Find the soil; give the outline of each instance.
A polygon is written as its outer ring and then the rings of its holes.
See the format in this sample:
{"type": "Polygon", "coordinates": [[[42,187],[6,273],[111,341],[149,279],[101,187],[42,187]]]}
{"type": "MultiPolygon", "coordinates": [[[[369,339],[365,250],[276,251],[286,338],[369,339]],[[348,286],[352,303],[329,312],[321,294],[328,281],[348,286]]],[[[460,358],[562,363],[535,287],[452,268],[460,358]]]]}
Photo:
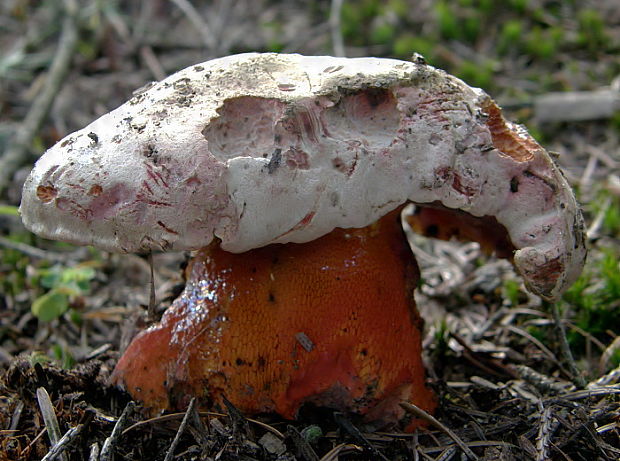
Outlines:
{"type": "MultiPolygon", "coordinates": [[[[578,309],[566,300],[554,307],[527,293],[508,261],[484,254],[476,244],[438,241],[409,236],[423,276],[416,298],[427,327],[424,342],[428,382],[438,396],[438,409],[416,433],[405,433],[400,426],[377,429],[352,416],[324,408],[304,407],[295,421],[284,421],[276,415],[245,416],[230,405],[215,413],[194,409],[147,418],[123,391],[109,385],[109,376],[119,356],[136,332],[148,325],[150,269],[145,256],[108,254],[46,241],[25,232],[17,215],[1,212],[0,227],[0,461],[54,459],[45,418],[55,414],[60,431],[70,440],[61,457],[71,460],[378,460],[447,460],[451,459],[510,460],[620,460],[618,355],[620,326],[612,315],[597,331],[577,325],[578,309]],[[85,286],[70,298],[70,309],[50,322],[39,321],[30,306],[49,289],[42,280],[67,268],[94,269],[85,286]]],[[[601,259],[619,247],[620,232],[609,224],[610,209],[620,204],[620,133],[617,112],[579,121],[556,111],[554,121],[536,121],[536,97],[561,92],[617,89],[620,66],[620,8],[616,1],[584,2],[602,18],[602,43],[580,42],[579,29],[585,7],[578,2],[530,1],[521,13],[504,6],[481,17],[482,31],[472,40],[449,34],[439,12],[447,2],[387,2],[383,10],[367,0],[359,7],[370,11],[361,22],[350,21],[356,11],[345,1],[340,27],[347,56],[372,55],[404,58],[393,44],[404,38],[425,37],[434,44],[431,63],[466,78],[470,62],[479,70],[492,60],[491,81],[474,72],[472,84],[482,84],[506,109],[507,117],[525,123],[549,150],[559,153],[558,161],[582,201],[589,231],[589,291],[595,291],[606,282],[597,275],[601,259]],[[501,25],[511,20],[521,23],[526,31],[564,29],[567,42],[547,57],[522,49],[500,51],[501,25]],[[385,22],[395,34],[390,40],[378,40],[376,33],[385,22]]],[[[16,206],[30,165],[45,148],[130,98],[133,91],[178,69],[218,56],[247,51],[269,51],[334,54],[329,18],[333,1],[202,1],[100,2],[81,0],[74,24],[78,35],[63,79],[1,196],[0,205],[16,206]]],[[[5,154],[41,94],[51,62],[57,57],[71,2],[36,2],[9,0],[0,5],[0,149],[5,154]]],[[[187,254],[154,254],[155,314],[159,317],[183,288],[182,270],[187,254]]],[[[479,16],[469,2],[455,2],[454,15],[459,25],[479,16]]],[[[618,298],[605,298],[609,309],[618,308],[618,298]]]]}

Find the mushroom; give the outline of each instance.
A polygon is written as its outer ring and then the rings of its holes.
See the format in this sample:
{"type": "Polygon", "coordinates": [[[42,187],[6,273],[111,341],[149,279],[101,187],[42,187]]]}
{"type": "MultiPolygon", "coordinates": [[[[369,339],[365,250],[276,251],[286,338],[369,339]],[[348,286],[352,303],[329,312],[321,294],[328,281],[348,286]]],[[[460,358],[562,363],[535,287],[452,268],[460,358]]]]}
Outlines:
{"type": "Polygon", "coordinates": [[[582,217],[569,185],[547,152],[521,127],[506,121],[490,96],[425,63],[372,58],[344,58],[250,53],[215,59],[183,70],[136,93],[128,102],[57,143],[38,161],[24,187],[21,211],[25,226],[41,236],[123,252],[162,250],[197,250],[186,271],[187,287],[159,322],[137,335],[118,363],[112,379],[153,410],[183,406],[191,396],[198,396],[205,406],[220,406],[224,397],[246,412],[274,411],[292,418],[306,402],[358,412],[370,420],[393,422],[404,416],[398,404],[403,398],[431,411],[435,400],[425,385],[420,352],[420,322],[412,293],[420,275],[401,228],[400,213],[405,203],[415,203],[418,211],[407,218],[414,228],[432,236],[469,238],[513,261],[530,291],[553,301],[579,276],[585,257],[582,217]]]}

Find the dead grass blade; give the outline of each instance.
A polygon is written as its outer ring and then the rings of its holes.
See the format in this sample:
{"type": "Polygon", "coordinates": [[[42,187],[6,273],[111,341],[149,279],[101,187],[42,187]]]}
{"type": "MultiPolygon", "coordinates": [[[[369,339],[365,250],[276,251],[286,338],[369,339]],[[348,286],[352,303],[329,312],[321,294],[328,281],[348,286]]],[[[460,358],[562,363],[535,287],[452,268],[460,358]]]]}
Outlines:
{"type": "Polygon", "coordinates": [[[468,446],[464,443],[462,439],[455,434],[454,432],[431,415],[415,405],[409,402],[404,401],[399,404],[406,411],[428,422],[448,435],[455,443],[470,459],[475,460],[479,459],[468,446]]]}

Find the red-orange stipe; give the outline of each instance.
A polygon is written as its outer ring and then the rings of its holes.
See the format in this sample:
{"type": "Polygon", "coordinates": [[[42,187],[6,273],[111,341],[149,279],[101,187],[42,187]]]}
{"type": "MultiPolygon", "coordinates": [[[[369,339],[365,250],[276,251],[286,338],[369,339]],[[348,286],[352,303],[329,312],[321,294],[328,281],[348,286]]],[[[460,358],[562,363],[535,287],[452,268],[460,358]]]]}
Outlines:
{"type": "Polygon", "coordinates": [[[273,411],[292,419],[302,404],[306,402],[364,414],[368,420],[393,422],[404,416],[398,402],[408,400],[429,411],[435,406],[433,395],[424,385],[420,335],[422,323],[415,308],[412,292],[420,274],[401,230],[398,212],[392,212],[374,225],[358,230],[337,230],[315,241],[303,244],[273,245],[241,254],[225,253],[215,245],[200,251],[189,264],[186,290],[165,314],[160,323],[137,336],[119,361],[113,379],[152,410],[183,407],[191,396],[198,396],[206,407],[219,406],[224,396],[242,411],[253,413],[273,411]]]}

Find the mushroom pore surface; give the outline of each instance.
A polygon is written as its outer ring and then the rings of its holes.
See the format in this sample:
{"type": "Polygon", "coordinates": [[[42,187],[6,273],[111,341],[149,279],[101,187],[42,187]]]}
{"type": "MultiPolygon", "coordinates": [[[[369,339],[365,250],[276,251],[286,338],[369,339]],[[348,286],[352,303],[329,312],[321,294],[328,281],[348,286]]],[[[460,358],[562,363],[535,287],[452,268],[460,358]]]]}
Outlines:
{"type": "Polygon", "coordinates": [[[552,301],[579,275],[585,255],[582,218],[568,184],[548,154],[520,127],[505,121],[496,105],[484,92],[426,64],[374,58],[342,58],[252,53],[217,59],[192,66],[138,92],[130,101],[53,146],[37,163],[25,185],[21,210],[26,226],[42,236],[126,252],[154,249],[198,249],[218,238],[226,251],[241,252],[274,243],[309,242],[337,228],[363,228],[407,201],[420,205],[437,204],[448,210],[459,210],[476,218],[491,218],[505,229],[514,251],[513,260],[531,290],[552,301]]]}

